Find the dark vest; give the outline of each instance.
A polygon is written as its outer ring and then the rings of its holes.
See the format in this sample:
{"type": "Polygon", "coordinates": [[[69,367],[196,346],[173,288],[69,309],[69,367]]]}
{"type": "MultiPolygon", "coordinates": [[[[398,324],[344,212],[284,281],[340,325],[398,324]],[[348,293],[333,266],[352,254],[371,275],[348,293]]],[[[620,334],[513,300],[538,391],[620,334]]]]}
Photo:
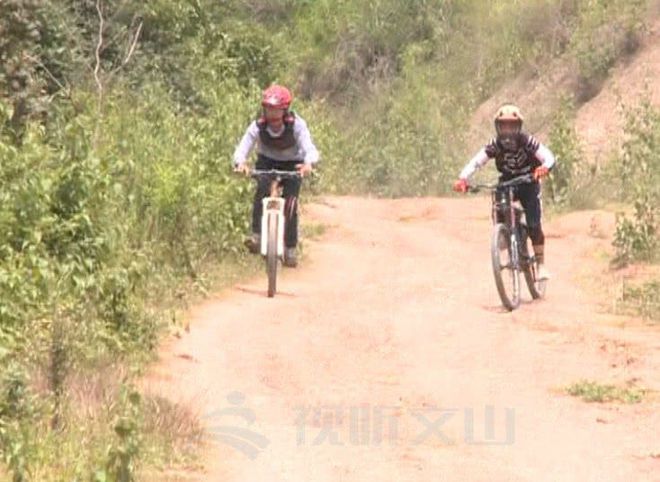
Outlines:
{"type": "Polygon", "coordinates": [[[516,141],[516,145],[514,149],[506,149],[501,143],[499,139],[493,139],[486,147],[486,152],[489,157],[495,159],[496,167],[505,179],[515,177],[521,175],[530,173],[542,163],[537,159],[535,155],[539,147],[539,142],[532,136],[525,133],[519,133],[516,141]]]}
{"type": "Polygon", "coordinates": [[[267,147],[279,150],[284,150],[295,146],[297,142],[294,135],[295,113],[286,113],[284,120],[284,131],[279,137],[274,137],[268,132],[266,119],[262,116],[257,119],[257,126],[259,130],[260,142],[267,147]]]}

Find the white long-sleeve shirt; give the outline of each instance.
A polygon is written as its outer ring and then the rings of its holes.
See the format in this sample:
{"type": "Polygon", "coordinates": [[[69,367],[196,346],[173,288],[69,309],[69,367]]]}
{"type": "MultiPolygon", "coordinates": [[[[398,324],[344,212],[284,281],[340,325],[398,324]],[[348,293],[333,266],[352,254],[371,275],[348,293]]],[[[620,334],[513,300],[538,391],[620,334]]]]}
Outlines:
{"type": "MultiPolygon", "coordinates": [[[[472,176],[475,172],[486,164],[488,160],[495,157],[495,139],[485,147],[480,150],[464,167],[459,176],[462,179],[467,179],[472,176]]],[[[526,145],[520,148],[533,151],[535,157],[541,164],[549,169],[553,167],[556,161],[554,156],[550,150],[544,145],[538,141],[532,136],[528,136],[526,145]]],[[[511,156],[515,159],[515,154],[511,156]]]]}
{"type": "MultiPolygon", "coordinates": [[[[270,147],[261,143],[259,128],[255,120],[250,124],[235,151],[233,158],[233,166],[237,167],[244,164],[253,148],[257,143],[257,152],[266,157],[278,161],[302,161],[307,164],[316,164],[319,159],[319,153],[311,138],[311,135],[304,119],[296,115],[293,127],[293,131],[296,142],[295,146],[283,150],[270,147]]],[[[269,129],[269,134],[274,137],[278,136],[269,129]]],[[[285,133],[283,129],[279,135],[285,133]]]]}

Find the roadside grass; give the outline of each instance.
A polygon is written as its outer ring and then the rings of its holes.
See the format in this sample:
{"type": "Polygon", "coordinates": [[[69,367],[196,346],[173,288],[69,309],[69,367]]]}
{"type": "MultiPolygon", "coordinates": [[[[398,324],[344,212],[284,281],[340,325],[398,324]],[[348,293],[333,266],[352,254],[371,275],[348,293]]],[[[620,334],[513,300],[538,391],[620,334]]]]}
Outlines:
{"type": "MultiPolygon", "coordinates": [[[[47,421],[41,418],[35,429],[35,434],[41,441],[37,452],[28,451],[27,456],[33,461],[31,473],[37,481],[80,480],[93,473],[92,480],[109,480],[122,470],[154,480],[166,480],[166,473],[198,470],[204,431],[198,415],[188,406],[135,388],[133,384],[148,367],[151,358],[147,359],[114,361],[110,360],[87,367],[77,367],[68,375],[58,431],[49,430],[47,421]],[[119,469],[111,464],[111,460],[118,460],[119,469]]],[[[175,296],[165,296],[161,305],[150,306],[150,312],[158,314],[164,329],[159,332],[161,341],[172,336],[180,337],[189,329],[188,310],[211,293],[218,292],[242,280],[253,276],[264,267],[260,258],[239,254],[234,258],[208,265],[194,282],[189,281],[178,286],[175,296]]],[[[34,378],[31,390],[45,393],[49,382],[45,375],[34,378]]]]}
{"type": "Polygon", "coordinates": [[[647,281],[630,284],[624,282],[619,299],[617,301],[617,314],[631,314],[639,316],[654,323],[660,323],[660,276],[656,276],[655,278],[647,281]]]}
{"type": "Polygon", "coordinates": [[[301,233],[303,238],[313,240],[318,239],[324,235],[327,231],[329,226],[327,224],[314,222],[304,223],[302,226],[301,233]]]}
{"type": "Polygon", "coordinates": [[[144,459],[150,463],[146,469],[152,473],[175,470],[194,470],[200,468],[199,453],[205,433],[198,415],[182,404],[174,403],[168,399],[157,395],[144,396],[144,413],[143,428],[148,444],[144,450],[144,459]]]}
{"type": "Polygon", "coordinates": [[[648,391],[643,389],[632,387],[623,387],[610,384],[602,384],[596,381],[582,380],[572,384],[566,388],[566,393],[572,396],[581,398],[584,401],[590,403],[600,403],[617,402],[629,404],[640,403],[648,391]]]}
{"type": "MultiPolygon", "coordinates": [[[[142,404],[143,409],[142,424],[143,433],[148,443],[143,449],[143,463],[142,472],[148,480],[168,480],[166,473],[199,469],[200,451],[203,447],[204,430],[197,414],[184,404],[175,403],[164,397],[152,394],[144,394],[142,404]]],[[[241,253],[232,258],[210,265],[197,279],[179,287],[175,297],[166,305],[154,309],[166,315],[167,332],[168,336],[182,337],[190,328],[189,309],[200,303],[211,294],[221,292],[242,280],[252,278],[263,270],[263,260],[259,257],[241,253]]]]}

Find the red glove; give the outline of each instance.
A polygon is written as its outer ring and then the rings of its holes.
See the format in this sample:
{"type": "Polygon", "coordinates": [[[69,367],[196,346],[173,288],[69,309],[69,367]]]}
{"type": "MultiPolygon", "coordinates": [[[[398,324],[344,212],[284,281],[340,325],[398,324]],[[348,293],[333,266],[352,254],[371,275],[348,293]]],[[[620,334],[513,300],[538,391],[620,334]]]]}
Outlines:
{"type": "Polygon", "coordinates": [[[545,177],[549,174],[549,170],[548,168],[544,166],[539,166],[541,167],[536,168],[533,174],[533,176],[535,180],[539,180],[545,177]]]}
{"type": "Polygon", "coordinates": [[[453,190],[457,192],[466,193],[468,189],[468,183],[466,179],[458,179],[460,180],[455,181],[453,185],[453,190]]]}

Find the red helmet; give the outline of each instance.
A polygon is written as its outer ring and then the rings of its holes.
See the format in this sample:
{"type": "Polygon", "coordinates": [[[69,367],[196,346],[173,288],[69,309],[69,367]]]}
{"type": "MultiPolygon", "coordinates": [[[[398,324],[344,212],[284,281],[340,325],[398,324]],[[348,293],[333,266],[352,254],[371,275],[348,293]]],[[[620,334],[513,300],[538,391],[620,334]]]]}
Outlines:
{"type": "Polygon", "coordinates": [[[264,90],[262,97],[262,107],[270,107],[280,109],[288,110],[292,100],[292,96],[289,90],[285,87],[278,85],[273,85],[264,90]]]}

